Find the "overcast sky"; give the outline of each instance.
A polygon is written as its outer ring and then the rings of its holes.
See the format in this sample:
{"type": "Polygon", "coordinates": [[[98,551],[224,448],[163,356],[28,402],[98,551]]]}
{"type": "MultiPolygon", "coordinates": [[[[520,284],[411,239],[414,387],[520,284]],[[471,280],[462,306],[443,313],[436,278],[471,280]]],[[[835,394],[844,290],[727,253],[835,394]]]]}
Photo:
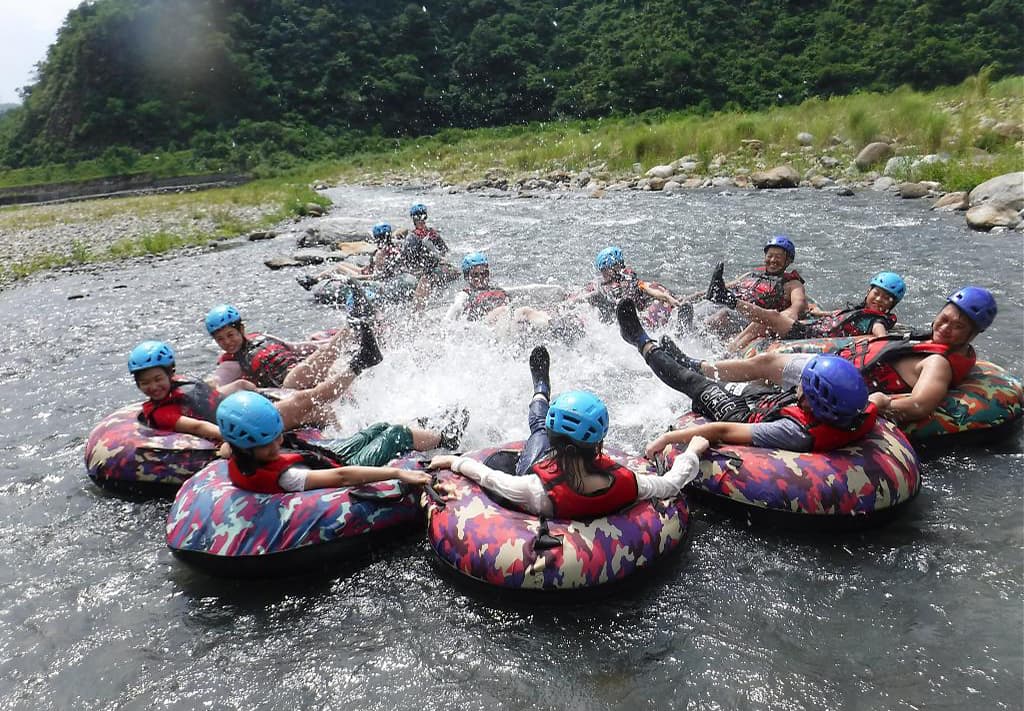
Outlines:
{"type": "Polygon", "coordinates": [[[79,5],[82,0],[0,0],[0,103],[11,103],[20,101],[16,90],[34,80],[34,65],[43,59],[48,47],[56,38],[56,34],[69,10],[79,5]]]}

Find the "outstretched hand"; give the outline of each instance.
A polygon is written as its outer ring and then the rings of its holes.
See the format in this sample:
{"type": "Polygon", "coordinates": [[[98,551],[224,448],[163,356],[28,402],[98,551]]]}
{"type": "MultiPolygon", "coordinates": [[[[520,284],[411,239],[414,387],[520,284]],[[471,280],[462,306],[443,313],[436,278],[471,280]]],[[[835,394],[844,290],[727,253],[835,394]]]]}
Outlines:
{"type": "Polygon", "coordinates": [[[657,456],[663,453],[668,444],[663,435],[662,435],[649,442],[645,448],[644,456],[649,460],[654,461],[657,456]]]}
{"type": "Polygon", "coordinates": [[[698,457],[705,453],[710,448],[710,444],[709,440],[702,436],[698,435],[694,435],[690,440],[687,446],[687,451],[692,453],[698,457]]]}
{"type": "Polygon", "coordinates": [[[431,460],[426,467],[427,470],[447,469],[451,469],[454,461],[458,458],[454,455],[436,455],[431,460]]]}
{"type": "Polygon", "coordinates": [[[422,471],[408,470],[403,469],[399,471],[398,478],[404,483],[417,486],[423,486],[431,483],[431,476],[422,471]]]}

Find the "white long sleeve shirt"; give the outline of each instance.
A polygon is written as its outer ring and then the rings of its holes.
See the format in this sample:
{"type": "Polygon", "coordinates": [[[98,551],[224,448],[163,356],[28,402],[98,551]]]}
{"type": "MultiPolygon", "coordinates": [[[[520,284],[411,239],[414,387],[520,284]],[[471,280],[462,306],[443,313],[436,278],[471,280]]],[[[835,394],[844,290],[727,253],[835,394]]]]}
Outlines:
{"type": "MultiPolygon", "coordinates": [[[[459,456],[453,463],[452,470],[477,482],[483,487],[498,494],[527,512],[548,517],[553,515],[553,507],[540,478],[535,474],[515,476],[491,468],[479,461],[459,456]]],[[[685,452],[677,455],[672,467],[662,476],[636,473],[638,489],[638,500],[675,498],[682,488],[699,474],[699,458],[693,453],[685,452]]]]}

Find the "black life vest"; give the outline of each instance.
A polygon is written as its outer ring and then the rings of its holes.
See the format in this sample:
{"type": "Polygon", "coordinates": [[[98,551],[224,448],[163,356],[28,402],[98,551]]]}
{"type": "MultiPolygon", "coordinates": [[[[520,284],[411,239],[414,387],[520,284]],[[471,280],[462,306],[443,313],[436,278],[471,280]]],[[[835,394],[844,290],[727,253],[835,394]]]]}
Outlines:
{"type": "Polygon", "coordinates": [[[243,373],[259,387],[282,387],[283,382],[289,371],[303,359],[286,343],[274,337],[257,333],[246,336],[242,346],[235,356],[243,373]]]}
{"type": "Polygon", "coordinates": [[[166,407],[174,407],[179,409],[182,416],[210,422],[215,422],[216,409],[222,399],[219,393],[204,382],[171,378],[171,388],[167,397],[157,403],[150,400],[143,403],[140,419],[150,427],[157,428],[155,420],[155,413],[160,409],[166,407]]]}
{"type": "Polygon", "coordinates": [[[815,321],[807,322],[806,331],[807,337],[835,337],[871,335],[871,330],[876,322],[881,322],[887,330],[892,329],[896,322],[896,316],[890,312],[885,312],[863,306],[858,306],[836,311],[815,321]]]}
{"type": "Polygon", "coordinates": [[[789,301],[786,294],[785,284],[794,280],[805,282],[796,270],[775,274],[767,274],[765,267],[758,267],[740,277],[732,288],[732,292],[738,300],[745,301],[770,310],[782,310],[788,307],[789,301]]]}
{"type": "Polygon", "coordinates": [[[853,363],[860,371],[871,391],[892,394],[909,393],[913,388],[904,381],[892,363],[908,356],[938,354],[946,358],[952,369],[951,387],[960,384],[974,367],[977,357],[973,347],[967,346],[967,353],[955,352],[947,345],[935,343],[929,340],[916,341],[897,336],[888,336],[859,340],[836,353],[853,363]]]}

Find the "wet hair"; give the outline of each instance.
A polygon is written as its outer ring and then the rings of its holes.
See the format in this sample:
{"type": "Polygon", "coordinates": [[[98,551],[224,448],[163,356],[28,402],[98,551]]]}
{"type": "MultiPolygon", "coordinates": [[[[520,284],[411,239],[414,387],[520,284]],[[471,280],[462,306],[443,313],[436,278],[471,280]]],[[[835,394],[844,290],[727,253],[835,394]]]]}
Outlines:
{"type": "Polygon", "coordinates": [[[591,471],[593,462],[601,453],[601,442],[592,447],[579,444],[564,435],[553,433],[549,429],[548,436],[550,447],[539,461],[556,460],[569,485],[578,492],[583,492],[583,477],[591,471]]]}
{"type": "Polygon", "coordinates": [[[231,456],[235,461],[237,467],[242,474],[248,476],[252,476],[256,472],[260,465],[254,454],[252,449],[248,449],[236,446],[228,442],[231,452],[231,456]]]}

